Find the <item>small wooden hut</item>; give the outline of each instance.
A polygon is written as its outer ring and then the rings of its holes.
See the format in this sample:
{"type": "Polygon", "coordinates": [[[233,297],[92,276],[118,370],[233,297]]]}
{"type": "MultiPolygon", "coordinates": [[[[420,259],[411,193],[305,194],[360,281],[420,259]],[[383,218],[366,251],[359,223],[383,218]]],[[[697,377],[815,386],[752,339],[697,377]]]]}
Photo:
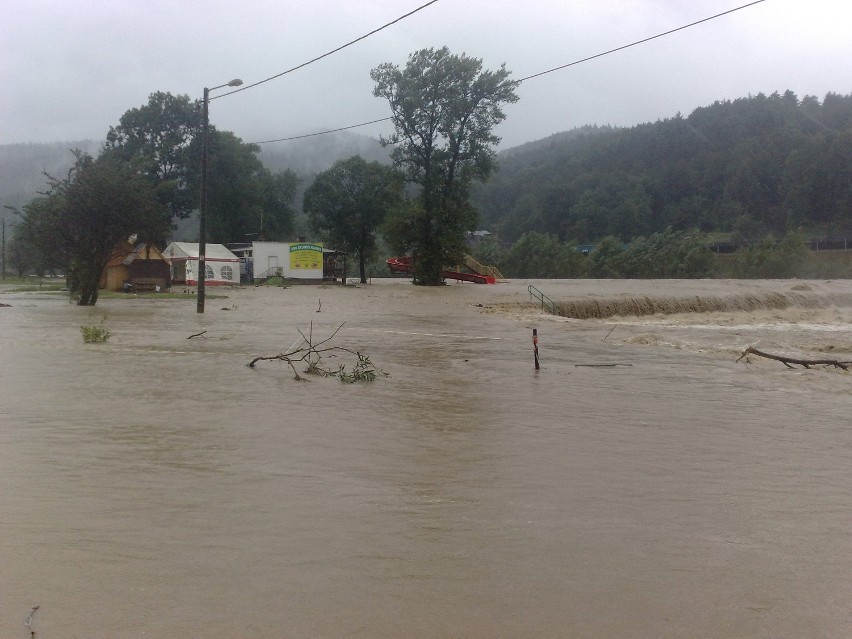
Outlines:
{"type": "Polygon", "coordinates": [[[130,243],[123,243],[116,247],[111,258],[103,272],[100,283],[101,288],[112,291],[131,291],[135,292],[162,291],[168,290],[171,286],[170,264],[159,250],[154,246],[144,243],[134,245],[130,243]]]}

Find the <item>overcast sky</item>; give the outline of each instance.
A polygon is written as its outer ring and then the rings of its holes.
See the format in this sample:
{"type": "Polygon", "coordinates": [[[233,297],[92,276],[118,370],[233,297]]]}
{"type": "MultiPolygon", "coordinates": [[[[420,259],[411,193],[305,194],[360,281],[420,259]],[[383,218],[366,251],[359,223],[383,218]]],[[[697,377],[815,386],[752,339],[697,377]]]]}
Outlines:
{"type": "MultiPolygon", "coordinates": [[[[158,90],[201,98],[204,86],[213,87],[237,77],[250,85],[327,52],[427,3],[423,0],[0,0],[0,144],[102,139],[126,110],[146,104],[149,94],[158,90]]],[[[678,33],[521,83],[519,102],[507,108],[508,119],[496,129],[506,148],[586,124],[630,126],[689,112],[714,101],[790,89],[800,96],[852,92],[852,4],[847,0],[768,0],[678,33]]],[[[435,4],[334,55],[270,82],[211,102],[210,121],[250,142],[306,134],[389,116],[387,103],[373,96],[370,70],[385,61],[404,66],[409,53],[421,48],[442,46],[483,59],[487,69],[505,63],[516,79],[562,65],[746,4],[750,0],[439,0],[435,4]]],[[[354,130],[371,137],[390,132],[388,122],[354,130]]]]}

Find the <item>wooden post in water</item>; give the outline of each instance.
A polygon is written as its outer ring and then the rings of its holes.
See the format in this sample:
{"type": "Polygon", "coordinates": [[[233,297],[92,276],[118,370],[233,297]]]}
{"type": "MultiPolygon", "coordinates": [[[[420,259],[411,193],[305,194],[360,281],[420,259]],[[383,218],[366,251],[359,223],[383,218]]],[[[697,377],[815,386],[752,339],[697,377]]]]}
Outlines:
{"type": "Polygon", "coordinates": [[[539,359],[538,342],[537,329],[532,329],[533,333],[532,337],[534,354],[534,359],[535,371],[540,369],[539,359]]]}

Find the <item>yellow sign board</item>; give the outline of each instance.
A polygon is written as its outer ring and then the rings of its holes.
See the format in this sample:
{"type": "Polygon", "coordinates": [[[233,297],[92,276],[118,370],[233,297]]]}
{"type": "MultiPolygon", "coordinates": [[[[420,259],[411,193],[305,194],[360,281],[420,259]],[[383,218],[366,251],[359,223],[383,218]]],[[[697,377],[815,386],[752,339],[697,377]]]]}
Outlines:
{"type": "Polygon", "coordinates": [[[315,244],[300,243],[289,245],[290,267],[291,270],[305,269],[312,270],[321,270],[323,267],[323,253],[322,246],[315,244]]]}

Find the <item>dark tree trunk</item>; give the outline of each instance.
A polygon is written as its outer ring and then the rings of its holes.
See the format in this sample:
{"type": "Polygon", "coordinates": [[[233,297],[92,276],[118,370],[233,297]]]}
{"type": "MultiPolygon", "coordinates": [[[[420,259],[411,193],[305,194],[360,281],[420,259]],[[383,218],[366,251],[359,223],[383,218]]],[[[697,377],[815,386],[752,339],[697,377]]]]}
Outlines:
{"type": "Polygon", "coordinates": [[[92,306],[96,305],[97,300],[98,296],[98,290],[96,286],[94,290],[90,290],[85,286],[81,291],[80,296],[78,300],[78,305],[83,306],[92,306]]]}
{"type": "Polygon", "coordinates": [[[80,295],[78,301],[78,305],[83,306],[95,306],[98,298],[99,285],[100,277],[103,269],[96,266],[87,266],[78,275],[77,286],[79,287],[80,295]]]}

